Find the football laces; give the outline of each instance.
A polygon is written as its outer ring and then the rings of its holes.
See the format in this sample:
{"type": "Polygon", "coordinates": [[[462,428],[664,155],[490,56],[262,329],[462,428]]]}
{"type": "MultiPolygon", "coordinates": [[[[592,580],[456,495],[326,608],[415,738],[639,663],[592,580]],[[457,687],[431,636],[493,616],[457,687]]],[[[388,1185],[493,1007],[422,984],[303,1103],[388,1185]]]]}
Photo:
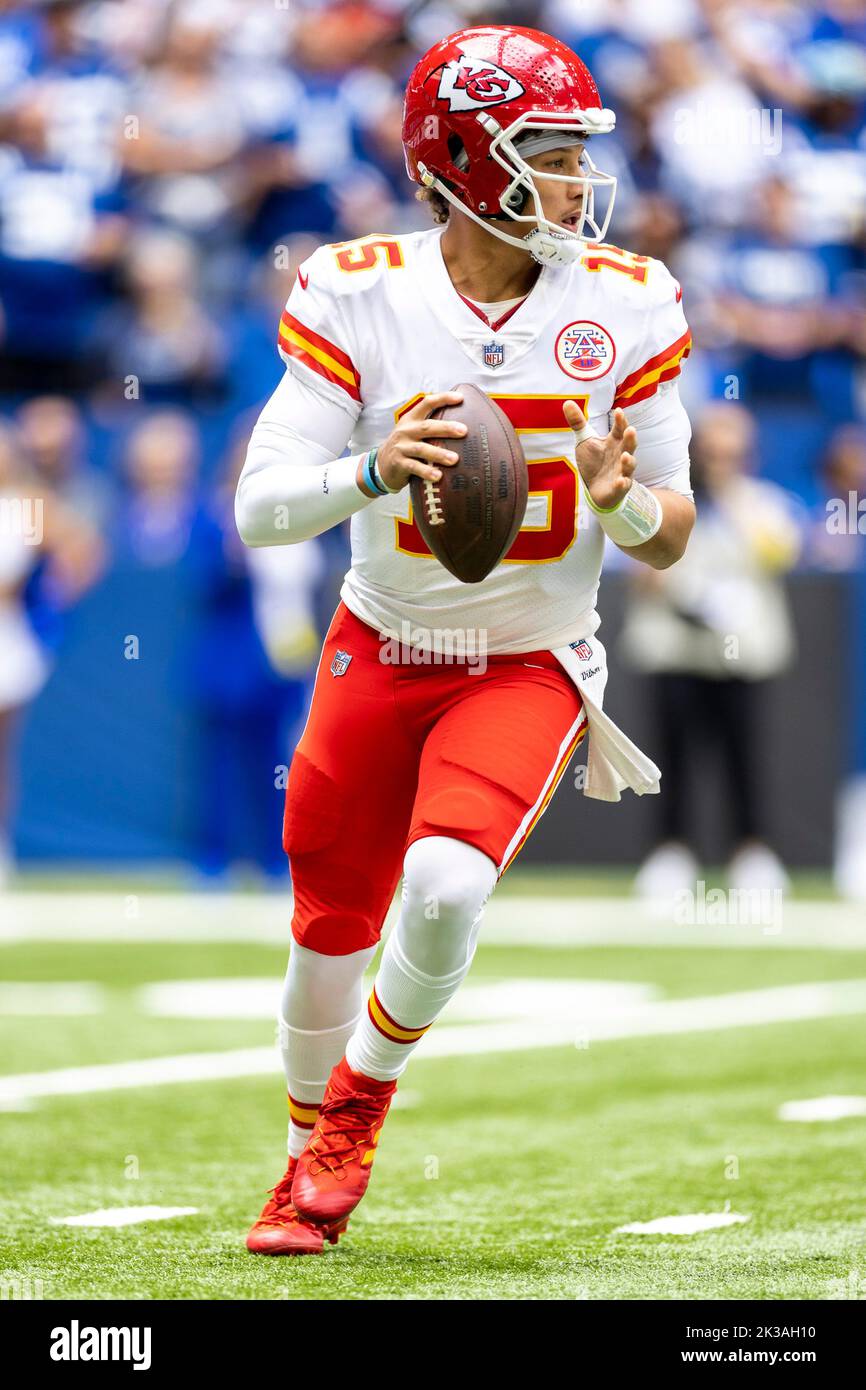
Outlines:
{"type": "Polygon", "coordinates": [[[424,497],[429,525],[434,526],[444,524],[444,516],[442,510],[440,496],[433,482],[428,479],[423,479],[423,485],[424,497]]]}

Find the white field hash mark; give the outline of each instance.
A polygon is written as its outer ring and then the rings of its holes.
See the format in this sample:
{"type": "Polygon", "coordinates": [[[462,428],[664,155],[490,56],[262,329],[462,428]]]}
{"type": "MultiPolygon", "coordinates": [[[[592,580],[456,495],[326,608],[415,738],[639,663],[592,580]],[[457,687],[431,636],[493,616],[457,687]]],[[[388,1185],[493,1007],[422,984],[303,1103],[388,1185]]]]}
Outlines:
{"type": "MultiPolygon", "coordinates": [[[[473,986],[457,997],[452,1014],[462,1021],[430,1031],[416,1055],[417,1059],[464,1056],[574,1045],[582,1038],[590,1045],[631,1037],[665,1036],[859,1014],[866,1012],[866,979],[808,983],[760,990],[669,1000],[643,996],[643,987],[621,982],[592,982],[607,989],[588,990],[589,982],[528,979],[473,986]],[[474,995],[474,1022],[463,1022],[474,995]]],[[[0,1076],[0,1110],[37,1097],[84,1094],[148,1086],[262,1076],[275,1077],[282,1074],[275,1045],[219,1052],[188,1053],[121,1062],[0,1076]]]]}
{"type": "Polygon", "coordinates": [[[821,1097],[784,1103],[779,1109],[778,1118],[784,1121],[803,1122],[835,1121],[846,1118],[866,1116],[866,1096],[852,1096],[828,1095],[821,1097]]]}
{"type": "Polygon", "coordinates": [[[51,1219],[53,1224],[74,1227],[122,1227],[150,1221],[163,1220],[197,1214],[200,1209],[193,1207],[166,1207],[155,1205],[136,1206],[101,1209],[78,1215],[51,1219]]]}
{"type": "Polygon", "coordinates": [[[744,1223],[750,1220],[748,1216],[729,1211],[719,1212],[671,1215],[644,1222],[634,1222],[616,1228],[613,1234],[659,1235],[664,1234],[683,1236],[744,1223]]]}

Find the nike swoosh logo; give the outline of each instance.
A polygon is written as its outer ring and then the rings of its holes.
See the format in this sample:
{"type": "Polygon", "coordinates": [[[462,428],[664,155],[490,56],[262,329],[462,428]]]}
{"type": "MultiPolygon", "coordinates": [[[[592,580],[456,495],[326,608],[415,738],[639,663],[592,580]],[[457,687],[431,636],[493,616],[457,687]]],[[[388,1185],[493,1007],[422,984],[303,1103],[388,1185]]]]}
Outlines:
{"type": "Polygon", "coordinates": [[[306,290],[308,288],[309,280],[309,276],[304,276],[300,268],[298,268],[297,277],[302,289],[306,290]]]}

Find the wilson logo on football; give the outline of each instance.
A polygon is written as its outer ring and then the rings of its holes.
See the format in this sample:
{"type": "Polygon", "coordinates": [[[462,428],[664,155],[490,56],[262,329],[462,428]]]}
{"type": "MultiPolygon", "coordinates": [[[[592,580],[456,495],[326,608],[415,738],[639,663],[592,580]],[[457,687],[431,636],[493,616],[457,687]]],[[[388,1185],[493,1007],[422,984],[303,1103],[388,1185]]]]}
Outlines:
{"type": "Polygon", "coordinates": [[[515,77],[497,65],[485,60],[464,55],[445,64],[441,70],[437,96],[440,100],[447,101],[451,112],[465,111],[503,103],[523,95],[525,88],[515,77]]]}
{"type": "Polygon", "coordinates": [[[556,341],[555,354],[559,366],[567,375],[582,381],[593,380],[604,376],[613,366],[616,355],[615,345],[609,333],[596,323],[589,321],[578,321],[567,326],[561,331],[556,341]]]}

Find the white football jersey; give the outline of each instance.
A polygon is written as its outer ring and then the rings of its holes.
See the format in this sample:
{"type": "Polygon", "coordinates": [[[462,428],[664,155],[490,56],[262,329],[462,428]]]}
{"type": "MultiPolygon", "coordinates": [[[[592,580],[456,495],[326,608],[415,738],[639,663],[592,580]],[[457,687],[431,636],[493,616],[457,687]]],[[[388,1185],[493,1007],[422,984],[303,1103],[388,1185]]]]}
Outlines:
{"type": "Polygon", "coordinates": [[[605,537],[581,494],[572,433],[563,419],[563,402],[576,399],[598,432],[606,435],[613,406],[622,406],[639,433],[635,476],[645,484],[689,493],[687,451],[682,446],[663,457],[640,458],[641,419],[649,420],[691,347],[678,285],[661,262],[607,245],[592,245],[576,265],[543,268],[531,292],[505,319],[491,325],[454,289],[441,253],[441,228],[402,236],[370,236],[354,242],[322,246],[302,265],[281,321],[279,347],[288,369],[345,415],[345,437],[353,454],[383,443],[400,414],[421,396],[470,382],[485,391],[508,415],[520,437],[529,470],[529,494],[524,523],[505,559],[482,583],[467,585],[457,580],[430,554],[413,519],[409,489],[374,501],[351,519],[352,563],[341,594],[349,609],[380,632],[405,638],[406,626],[429,633],[458,629],[484,634],[487,649],[494,654],[547,648],[588,635],[587,618],[594,611],[605,537]]]}

